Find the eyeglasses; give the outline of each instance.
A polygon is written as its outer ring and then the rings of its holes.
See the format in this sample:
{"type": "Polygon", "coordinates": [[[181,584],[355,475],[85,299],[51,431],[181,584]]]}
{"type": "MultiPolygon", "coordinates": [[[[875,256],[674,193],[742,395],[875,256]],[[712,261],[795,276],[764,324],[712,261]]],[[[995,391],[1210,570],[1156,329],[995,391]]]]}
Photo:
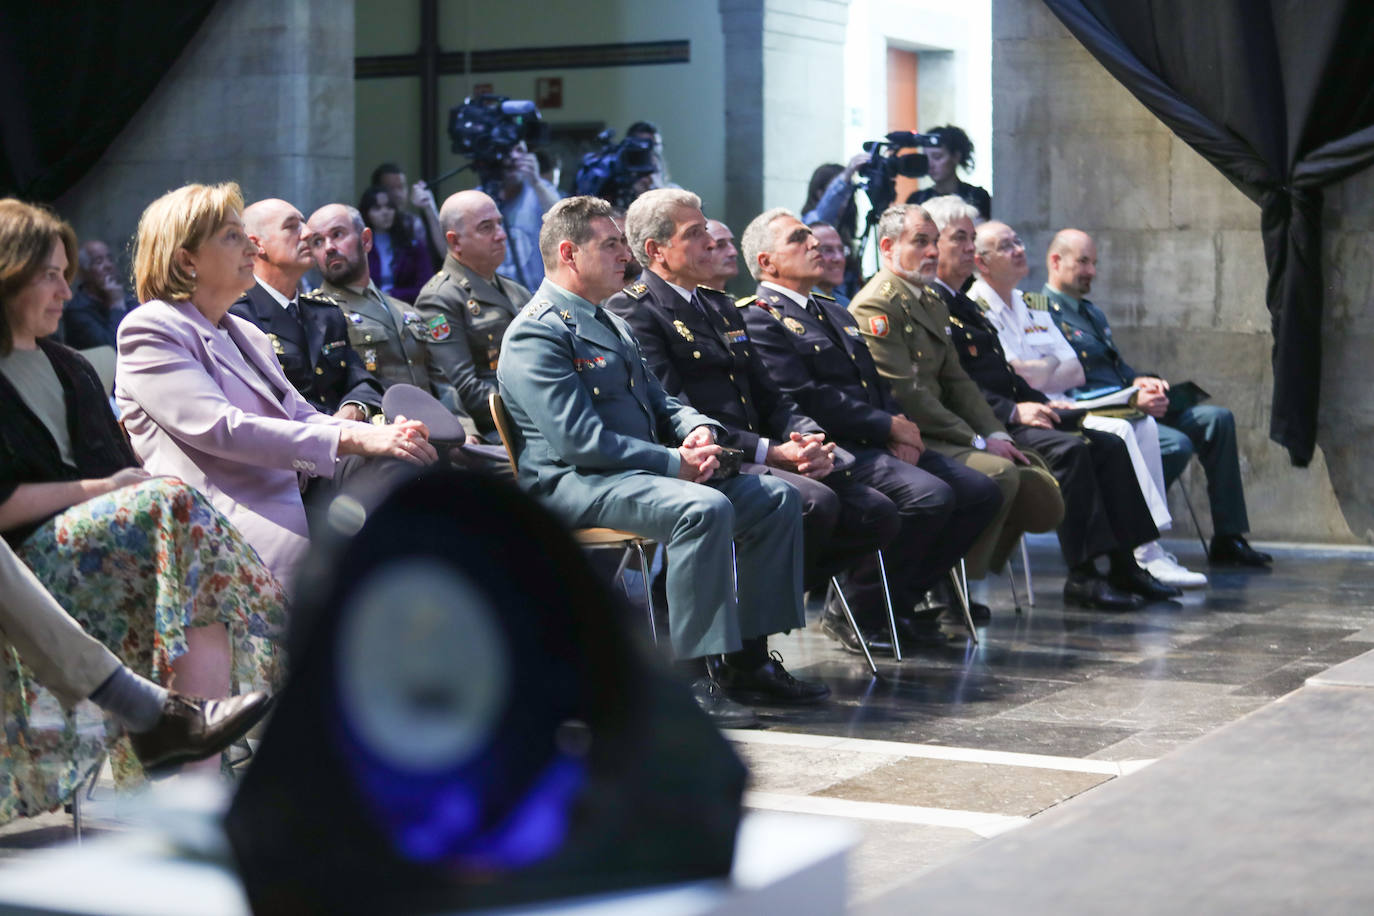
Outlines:
{"type": "Polygon", "coordinates": [[[1000,254],[1008,254],[1017,249],[1024,250],[1025,246],[1019,236],[1014,236],[1010,239],[1005,239],[997,244],[995,250],[1000,254]]]}
{"type": "Polygon", "coordinates": [[[818,248],[822,255],[828,257],[842,257],[846,256],[846,251],[844,247],[831,245],[823,245],[818,248]]]}

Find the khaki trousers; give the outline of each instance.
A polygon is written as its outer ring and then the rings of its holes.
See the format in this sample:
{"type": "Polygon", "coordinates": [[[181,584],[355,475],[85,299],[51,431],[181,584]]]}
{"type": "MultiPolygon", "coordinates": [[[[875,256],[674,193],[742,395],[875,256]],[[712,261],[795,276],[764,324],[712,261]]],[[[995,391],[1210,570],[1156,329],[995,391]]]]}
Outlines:
{"type": "Polygon", "coordinates": [[[1056,529],[1064,517],[1065,506],[1056,481],[1034,455],[1031,466],[1017,464],[985,451],[941,441],[927,440],[928,447],[990,477],[998,486],[1003,496],[1001,508],[971,547],[965,557],[968,578],[980,579],[990,570],[1000,570],[1024,532],[1044,532],[1056,529]]]}

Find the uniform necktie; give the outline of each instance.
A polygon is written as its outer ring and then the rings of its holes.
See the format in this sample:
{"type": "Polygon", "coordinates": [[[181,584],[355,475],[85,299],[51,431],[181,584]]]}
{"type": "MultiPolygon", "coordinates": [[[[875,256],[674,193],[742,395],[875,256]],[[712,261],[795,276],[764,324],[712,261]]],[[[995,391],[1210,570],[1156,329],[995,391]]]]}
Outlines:
{"type": "Polygon", "coordinates": [[[304,327],[297,301],[294,299],[287,304],[286,309],[288,313],[297,326],[304,330],[304,327]]]}

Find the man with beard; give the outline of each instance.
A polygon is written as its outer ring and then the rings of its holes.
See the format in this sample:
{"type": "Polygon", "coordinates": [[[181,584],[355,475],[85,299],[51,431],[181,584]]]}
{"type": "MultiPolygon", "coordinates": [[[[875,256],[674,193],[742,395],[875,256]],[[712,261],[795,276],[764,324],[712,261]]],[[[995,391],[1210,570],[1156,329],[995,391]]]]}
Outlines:
{"type": "Polygon", "coordinates": [[[324,283],[309,295],[337,304],[346,320],[350,344],[384,388],[404,382],[429,392],[457,417],[471,440],[477,439],[477,427],[459,403],[456,391],[431,357],[429,331],[416,309],[400,300],[382,293],[371,279],[367,256],[373,246],[372,234],[357,209],[345,204],[328,204],[312,214],[308,223],[311,249],[324,283]]]}
{"type": "Polygon", "coordinates": [[[253,323],[267,333],[287,379],[316,409],[346,419],[365,421],[381,407],[382,389],[350,344],[343,316],[334,303],[299,293],[301,279],[315,264],[310,245],[311,231],[299,210],[282,199],[267,199],[250,204],[242,213],[246,233],[259,248],[254,270],[256,284],[230,308],[232,313],[253,323]]]}

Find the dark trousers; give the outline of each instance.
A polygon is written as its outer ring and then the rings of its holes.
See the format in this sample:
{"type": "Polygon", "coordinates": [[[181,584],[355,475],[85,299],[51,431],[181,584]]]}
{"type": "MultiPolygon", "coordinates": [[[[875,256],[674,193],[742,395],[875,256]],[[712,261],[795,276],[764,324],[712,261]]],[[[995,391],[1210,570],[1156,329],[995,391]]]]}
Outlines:
{"type": "MultiPolygon", "coordinates": [[[[922,597],[961,558],[998,511],[1002,500],[1000,490],[991,479],[928,448],[914,467],[882,449],[850,448],[857,460],[846,471],[848,479],[882,493],[896,506],[900,522],[898,532],[883,553],[894,605],[898,612],[909,611],[922,597]]],[[[859,605],[866,609],[881,607],[882,598],[876,559],[866,557],[857,564],[850,578],[859,605]]],[[[865,612],[866,622],[876,622],[865,612]]]]}
{"type": "Polygon", "coordinates": [[[1195,451],[1205,471],[1214,530],[1217,535],[1243,534],[1250,529],[1240,468],[1234,416],[1229,409],[1212,405],[1199,405],[1180,411],[1170,411],[1159,423],[1160,448],[1166,488],[1180,476],[1195,451]]]}
{"type": "Polygon", "coordinates": [[[789,483],[798,490],[802,502],[804,549],[803,583],[806,590],[823,588],[831,577],[844,571],[883,548],[898,535],[900,521],[897,507],[882,493],[858,482],[841,472],[833,472],[821,481],[762,464],[745,463],[743,473],[775,476],[789,483]]]}
{"type": "Polygon", "coordinates": [[[417,477],[426,468],[400,459],[390,458],[372,458],[355,455],[346,455],[337,460],[333,477],[312,477],[302,493],[312,540],[326,533],[328,509],[336,497],[345,495],[357,500],[365,509],[374,508],[395,488],[406,481],[417,477]]]}
{"type": "Polygon", "coordinates": [[[1131,549],[1158,538],[1159,534],[1137,482],[1126,446],[1121,439],[1111,434],[1087,429],[1079,434],[1023,426],[1010,429],[1018,447],[1032,449],[1044,458],[1060,487],[1066,514],[1057,531],[1066,564],[1072,567],[1109,552],[1131,549]]]}

